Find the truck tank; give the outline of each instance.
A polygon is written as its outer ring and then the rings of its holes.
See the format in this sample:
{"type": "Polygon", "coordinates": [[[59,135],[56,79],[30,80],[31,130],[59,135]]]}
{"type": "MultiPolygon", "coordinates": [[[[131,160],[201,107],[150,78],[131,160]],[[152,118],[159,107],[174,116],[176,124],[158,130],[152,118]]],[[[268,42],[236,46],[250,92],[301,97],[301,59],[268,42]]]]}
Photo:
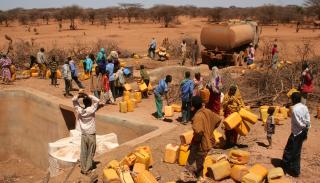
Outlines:
{"type": "Polygon", "coordinates": [[[237,48],[250,43],[255,40],[255,31],[254,27],[250,24],[209,24],[202,28],[200,37],[201,41],[201,43],[206,49],[211,50],[215,50],[217,49],[221,51],[229,51],[233,49],[237,48]]]}

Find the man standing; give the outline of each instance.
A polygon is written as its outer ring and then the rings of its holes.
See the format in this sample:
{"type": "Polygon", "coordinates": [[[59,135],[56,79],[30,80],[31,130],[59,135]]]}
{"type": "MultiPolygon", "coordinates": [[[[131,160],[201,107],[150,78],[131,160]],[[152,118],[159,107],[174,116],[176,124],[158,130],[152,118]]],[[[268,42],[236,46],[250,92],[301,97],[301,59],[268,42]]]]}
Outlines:
{"type": "Polygon", "coordinates": [[[182,63],[182,67],[185,63],[186,59],[187,54],[186,56],[187,52],[187,45],[185,40],[183,40],[180,46],[181,47],[181,51],[182,63]]]}
{"type": "Polygon", "coordinates": [[[46,70],[46,66],[47,62],[46,57],[44,52],[45,52],[44,48],[40,48],[40,50],[37,54],[37,61],[40,71],[39,75],[41,79],[44,79],[45,78],[46,70]]]}
{"type": "Polygon", "coordinates": [[[156,38],[152,38],[151,43],[150,41],[149,47],[148,54],[149,52],[149,57],[153,59],[155,58],[155,52],[157,44],[156,40],[154,39],[156,38]]]}
{"type": "Polygon", "coordinates": [[[196,66],[197,64],[197,62],[199,54],[199,48],[200,50],[199,45],[196,39],[194,43],[192,46],[192,66],[196,66]]]}
{"type": "Polygon", "coordinates": [[[195,178],[201,176],[203,169],[203,165],[205,158],[212,147],[213,147],[214,141],[213,131],[220,125],[221,119],[218,115],[207,109],[202,106],[202,100],[200,96],[193,96],[192,99],[192,108],[195,114],[192,120],[192,126],[194,133],[194,135],[190,145],[190,154],[187,161],[187,165],[185,167],[185,173],[183,177],[181,177],[182,181],[186,182],[189,181],[194,181],[195,178]],[[189,178],[193,178],[193,180],[183,180],[187,176],[189,178]]]}
{"type": "Polygon", "coordinates": [[[65,92],[64,96],[72,96],[72,94],[70,94],[71,86],[71,81],[72,79],[71,72],[70,68],[69,63],[68,61],[65,61],[65,64],[63,66],[63,76],[65,83],[65,92]]]}
{"type": "MultiPolygon", "coordinates": [[[[68,59],[70,67],[71,72],[72,80],[74,80],[80,89],[83,89],[84,88],[83,84],[79,81],[78,77],[78,73],[75,62],[73,61],[71,57],[68,57],[68,59]]],[[[72,87],[72,83],[70,83],[71,85],[71,89],[72,87]]]]}
{"type": "Polygon", "coordinates": [[[99,104],[99,99],[92,95],[88,96],[87,94],[83,93],[79,93],[79,95],[74,97],[72,100],[77,117],[77,124],[78,122],[80,127],[81,133],[81,143],[80,162],[81,172],[82,174],[86,174],[90,173],[90,171],[94,169],[94,164],[93,159],[96,149],[96,133],[95,112],[97,111],[99,104]],[[84,107],[80,107],[79,100],[81,98],[83,98],[83,101],[84,107]]]}
{"type": "Polygon", "coordinates": [[[50,60],[48,65],[49,65],[50,72],[51,74],[50,79],[51,77],[51,85],[52,85],[56,86],[57,84],[57,74],[56,74],[58,66],[58,62],[56,61],[56,57],[54,56],[52,56],[51,60],[50,60]]]}
{"type": "Polygon", "coordinates": [[[186,72],[185,73],[185,79],[181,82],[180,87],[181,94],[182,108],[182,124],[188,124],[186,123],[190,120],[191,114],[191,98],[193,94],[194,84],[192,80],[190,78],[190,72],[188,71],[186,72]]]}
{"type": "Polygon", "coordinates": [[[291,128],[291,133],[288,139],[284,152],[282,162],[283,160],[283,167],[285,171],[289,174],[294,177],[298,177],[300,174],[301,148],[302,149],[303,142],[307,139],[307,134],[310,127],[310,115],[307,106],[301,103],[301,94],[297,92],[292,94],[292,101],[293,105],[292,109],[291,128]]]}
{"type": "Polygon", "coordinates": [[[162,98],[164,95],[167,102],[168,103],[169,103],[168,100],[167,91],[168,93],[168,86],[172,81],[172,77],[171,75],[167,75],[165,79],[160,80],[158,86],[155,88],[154,93],[155,97],[155,101],[157,112],[156,111],[158,120],[162,120],[164,119],[162,111],[163,105],[163,100],[162,98]]]}

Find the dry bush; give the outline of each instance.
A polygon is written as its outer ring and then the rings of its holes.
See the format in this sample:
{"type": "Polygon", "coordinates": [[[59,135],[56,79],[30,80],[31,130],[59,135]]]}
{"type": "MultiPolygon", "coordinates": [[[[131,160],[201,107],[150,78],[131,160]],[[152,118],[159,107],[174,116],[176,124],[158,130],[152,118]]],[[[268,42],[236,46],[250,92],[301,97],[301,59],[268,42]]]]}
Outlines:
{"type": "Polygon", "coordinates": [[[16,40],[12,46],[13,47],[11,52],[9,54],[10,57],[13,61],[17,68],[26,68],[26,63],[29,63],[30,61],[29,59],[30,55],[36,55],[37,52],[39,48],[37,44],[34,43],[34,40],[29,41],[21,40],[23,39],[17,41],[16,40]]]}

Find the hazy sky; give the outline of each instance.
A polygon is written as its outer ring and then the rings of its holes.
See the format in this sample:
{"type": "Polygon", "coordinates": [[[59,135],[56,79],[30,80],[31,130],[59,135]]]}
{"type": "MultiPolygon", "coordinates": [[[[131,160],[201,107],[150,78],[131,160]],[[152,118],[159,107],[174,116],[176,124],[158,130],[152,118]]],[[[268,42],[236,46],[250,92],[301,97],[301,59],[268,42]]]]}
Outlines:
{"type": "Polygon", "coordinates": [[[0,0],[0,5],[1,3],[0,9],[5,10],[14,8],[18,7],[22,7],[27,9],[34,8],[60,7],[75,4],[85,7],[100,8],[108,6],[113,6],[118,5],[118,3],[130,2],[131,3],[140,3],[147,7],[157,4],[183,5],[193,5],[201,7],[213,7],[217,6],[226,7],[233,5],[240,7],[246,7],[257,6],[267,4],[285,5],[290,4],[302,5],[305,0],[144,0],[146,1],[138,0],[0,0]]]}

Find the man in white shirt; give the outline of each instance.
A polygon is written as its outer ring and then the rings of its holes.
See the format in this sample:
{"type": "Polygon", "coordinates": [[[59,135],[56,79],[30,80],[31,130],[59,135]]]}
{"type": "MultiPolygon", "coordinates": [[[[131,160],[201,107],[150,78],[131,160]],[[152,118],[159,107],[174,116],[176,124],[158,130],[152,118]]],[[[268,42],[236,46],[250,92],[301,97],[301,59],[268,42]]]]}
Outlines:
{"type": "Polygon", "coordinates": [[[86,174],[87,174],[92,170],[94,169],[93,163],[93,159],[96,149],[96,130],[95,113],[98,109],[99,105],[99,99],[94,96],[85,94],[86,93],[79,93],[79,95],[72,98],[73,102],[74,108],[76,112],[77,122],[80,127],[81,133],[82,134],[81,139],[81,146],[80,161],[81,173],[86,174]],[[79,101],[80,98],[83,98],[83,101],[84,107],[80,106],[79,101]]]}
{"type": "Polygon", "coordinates": [[[292,109],[291,130],[291,135],[290,135],[285,148],[283,156],[283,167],[285,171],[289,174],[294,177],[298,177],[300,174],[300,169],[301,151],[303,143],[307,138],[308,129],[310,128],[310,115],[307,106],[301,103],[301,94],[297,92],[292,94],[292,101],[293,105],[292,109]]]}

